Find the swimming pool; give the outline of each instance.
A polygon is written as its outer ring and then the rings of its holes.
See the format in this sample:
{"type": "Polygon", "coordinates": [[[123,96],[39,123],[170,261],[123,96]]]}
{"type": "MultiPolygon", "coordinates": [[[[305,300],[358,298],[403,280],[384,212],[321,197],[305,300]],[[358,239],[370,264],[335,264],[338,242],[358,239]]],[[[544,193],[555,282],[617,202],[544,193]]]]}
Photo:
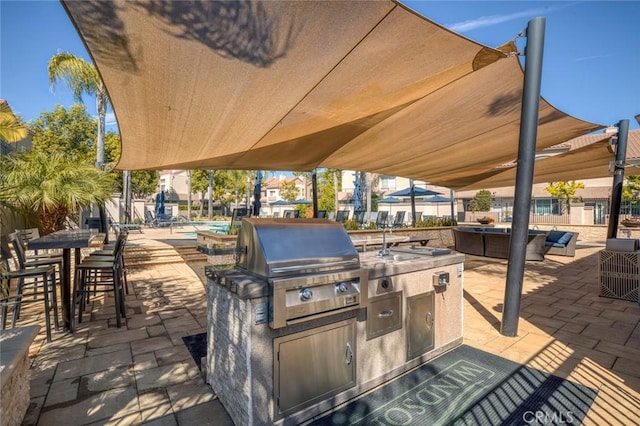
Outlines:
{"type": "Polygon", "coordinates": [[[226,235],[230,226],[229,222],[221,221],[194,221],[192,222],[184,223],[179,225],[179,228],[185,229],[192,228],[194,229],[189,231],[183,230],[177,230],[173,232],[175,232],[183,235],[188,238],[196,239],[198,231],[204,231],[222,234],[226,235]]]}

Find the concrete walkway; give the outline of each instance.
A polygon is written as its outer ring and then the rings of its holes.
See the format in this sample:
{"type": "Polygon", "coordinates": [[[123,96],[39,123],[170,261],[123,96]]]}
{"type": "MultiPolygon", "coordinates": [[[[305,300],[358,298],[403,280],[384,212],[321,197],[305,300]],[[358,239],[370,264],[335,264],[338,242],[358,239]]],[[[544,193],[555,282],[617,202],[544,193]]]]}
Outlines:
{"type": "MultiPolygon", "coordinates": [[[[115,328],[113,298],[98,297],[91,306],[91,317],[83,322],[76,333],[54,332],[52,343],[46,343],[42,315],[24,313],[19,325],[38,323],[43,325],[40,335],[31,347],[31,406],[24,421],[26,425],[144,424],[155,425],[231,425],[229,417],[201,375],[182,340],[183,336],[206,332],[206,302],[204,286],[203,262],[173,262],[132,269],[129,273],[130,293],[126,301],[128,318],[121,329],[115,328]]],[[[518,337],[503,337],[499,331],[502,312],[507,261],[467,256],[464,278],[465,343],[512,360],[598,389],[598,396],[584,424],[640,424],[640,308],[636,303],[598,297],[597,272],[597,252],[604,247],[602,242],[590,243],[579,241],[576,258],[549,257],[543,262],[527,262],[518,337]]],[[[143,233],[131,232],[128,246],[149,249],[195,243],[165,230],[145,229],[143,233]]]]}

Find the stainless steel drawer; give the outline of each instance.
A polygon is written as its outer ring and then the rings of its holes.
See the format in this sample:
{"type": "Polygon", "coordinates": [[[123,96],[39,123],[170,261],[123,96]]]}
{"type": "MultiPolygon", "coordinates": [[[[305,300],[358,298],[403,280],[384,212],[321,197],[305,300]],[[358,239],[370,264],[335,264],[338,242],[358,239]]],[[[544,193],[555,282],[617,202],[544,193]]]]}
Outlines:
{"type": "Polygon", "coordinates": [[[395,330],[402,329],[402,298],[403,292],[395,292],[369,299],[369,305],[367,309],[367,320],[366,324],[367,334],[367,340],[375,338],[395,330]]]}

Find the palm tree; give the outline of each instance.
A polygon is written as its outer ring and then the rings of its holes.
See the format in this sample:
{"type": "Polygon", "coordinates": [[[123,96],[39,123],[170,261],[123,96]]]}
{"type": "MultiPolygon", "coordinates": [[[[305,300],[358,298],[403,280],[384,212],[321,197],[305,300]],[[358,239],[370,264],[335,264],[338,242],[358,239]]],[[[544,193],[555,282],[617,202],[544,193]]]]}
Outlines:
{"type": "Polygon", "coordinates": [[[29,132],[27,128],[20,119],[15,116],[8,104],[4,99],[0,99],[0,139],[10,143],[14,143],[26,138],[29,132]]]}
{"type": "Polygon", "coordinates": [[[113,179],[108,173],[90,164],[79,161],[62,153],[52,154],[33,150],[25,153],[18,153],[0,158],[0,167],[3,171],[0,181],[0,202],[13,206],[26,216],[31,212],[36,211],[45,234],[65,228],[66,217],[71,213],[78,213],[82,207],[86,207],[92,204],[103,205],[110,198],[113,187],[113,179]]]}
{"type": "Polygon", "coordinates": [[[72,91],[76,101],[82,102],[82,94],[84,93],[95,96],[99,123],[98,128],[96,166],[102,167],[104,163],[104,153],[106,110],[110,102],[104,85],[95,67],[81,58],[77,57],[69,52],[55,54],[49,61],[48,66],[49,81],[52,88],[61,80],[65,81],[67,85],[72,91]]]}

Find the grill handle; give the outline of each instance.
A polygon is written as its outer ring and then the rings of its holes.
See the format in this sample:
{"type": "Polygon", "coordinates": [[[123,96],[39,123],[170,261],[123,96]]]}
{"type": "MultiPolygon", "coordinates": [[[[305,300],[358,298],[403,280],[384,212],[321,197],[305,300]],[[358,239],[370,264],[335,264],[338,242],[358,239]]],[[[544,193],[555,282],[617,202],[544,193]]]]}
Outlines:
{"type": "Polygon", "coordinates": [[[296,271],[302,269],[338,266],[358,264],[359,262],[358,258],[354,258],[354,259],[343,261],[327,263],[322,263],[310,264],[298,265],[282,267],[276,267],[272,269],[272,272],[277,273],[296,271]]]}

